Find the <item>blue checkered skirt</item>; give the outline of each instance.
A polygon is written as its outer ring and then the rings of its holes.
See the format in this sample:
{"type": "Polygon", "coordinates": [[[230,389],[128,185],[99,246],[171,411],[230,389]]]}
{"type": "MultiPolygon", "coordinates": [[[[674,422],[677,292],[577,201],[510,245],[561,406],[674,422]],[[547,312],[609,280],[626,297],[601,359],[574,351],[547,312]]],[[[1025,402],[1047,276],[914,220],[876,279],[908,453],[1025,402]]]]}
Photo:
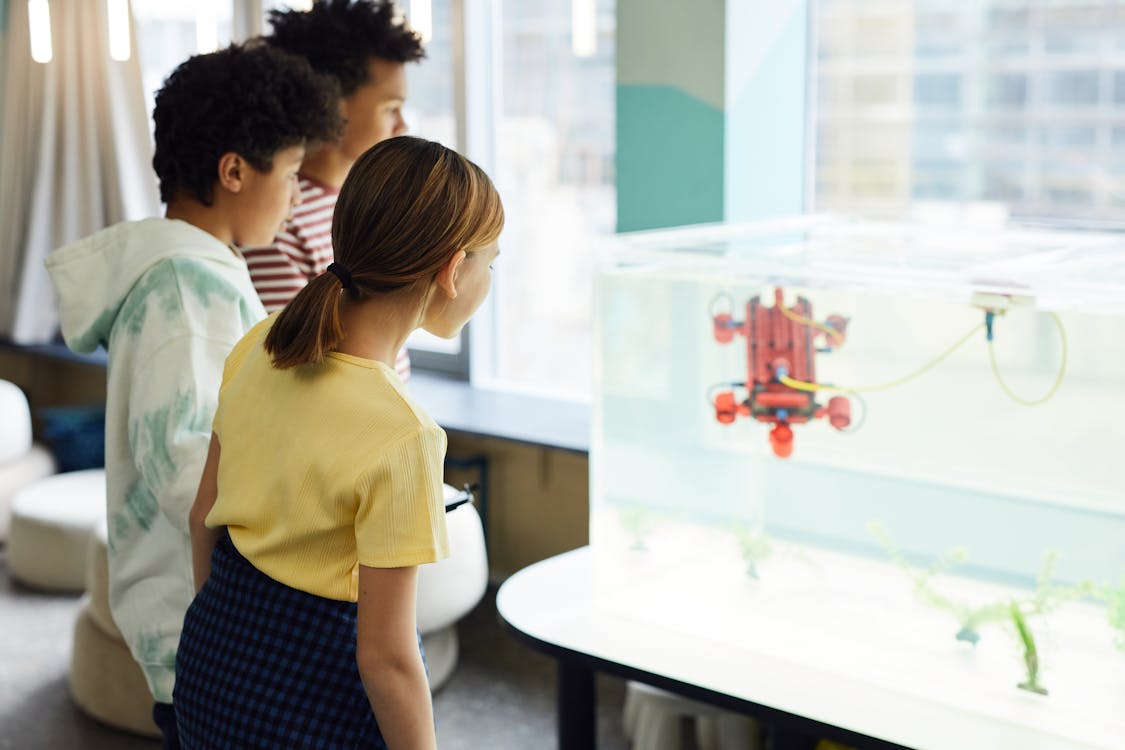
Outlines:
{"type": "Polygon", "coordinates": [[[177,655],[174,705],[183,750],[254,748],[386,749],[364,689],[356,662],[356,604],[323,598],[285,586],[262,573],[244,558],[224,533],[214,551],[210,577],[187,611],[177,655]]]}

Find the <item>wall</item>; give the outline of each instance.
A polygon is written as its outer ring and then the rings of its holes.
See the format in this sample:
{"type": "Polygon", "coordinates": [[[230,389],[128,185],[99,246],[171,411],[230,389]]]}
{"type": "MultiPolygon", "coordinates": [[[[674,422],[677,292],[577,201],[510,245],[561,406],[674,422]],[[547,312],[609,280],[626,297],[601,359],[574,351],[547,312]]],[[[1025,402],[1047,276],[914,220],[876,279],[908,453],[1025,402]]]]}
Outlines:
{"type": "Polygon", "coordinates": [[[36,436],[40,431],[40,424],[37,418],[38,410],[44,407],[97,404],[104,402],[106,391],[106,369],[101,366],[37,355],[14,349],[0,349],[0,379],[10,381],[22,389],[27,396],[32,412],[36,436]]]}
{"type": "Polygon", "coordinates": [[[617,228],[619,232],[721,221],[734,222],[800,213],[804,206],[807,123],[808,3],[804,0],[699,0],[690,4],[672,0],[618,0],[616,36],[617,110],[616,141],[617,228]]]}
{"type": "MultiPolygon", "coordinates": [[[[535,561],[588,544],[589,500],[588,461],[586,455],[531,446],[495,439],[472,438],[450,433],[448,456],[458,458],[481,455],[487,459],[489,468],[487,520],[491,575],[495,579],[502,579],[535,561]]],[[[474,471],[448,469],[446,480],[456,486],[477,480],[474,471]]]]}

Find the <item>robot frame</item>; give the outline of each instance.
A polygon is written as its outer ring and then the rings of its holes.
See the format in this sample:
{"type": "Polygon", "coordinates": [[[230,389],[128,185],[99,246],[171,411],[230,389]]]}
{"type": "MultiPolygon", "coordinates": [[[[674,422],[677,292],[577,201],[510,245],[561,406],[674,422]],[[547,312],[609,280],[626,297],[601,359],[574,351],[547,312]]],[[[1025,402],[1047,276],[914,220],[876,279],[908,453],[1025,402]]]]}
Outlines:
{"type": "Polygon", "coordinates": [[[711,399],[717,421],[723,424],[733,424],[739,416],[774,425],[769,434],[770,445],[776,457],[787,458],[793,453],[793,425],[824,418],[836,429],[845,430],[851,422],[851,404],[846,396],[832,396],[824,406],[816,401],[818,387],[815,375],[815,358],[818,353],[830,353],[844,343],[848,321],[840,315],[831,315],[822,324],[813,320],[810,300],[800,296],[792,307],[786,306],[782,288],[774,289],[774,306],[763,305],[760,294],[747,300],[743,321],[734,320],[732,304],[728,312],[715,312],[716,303],[729,296],[720,294],[712,304],[712,327],[715,340],[721,344],[731,344],[738,335],[746,339],[746,381],[727,384],[731,387],[714,394],[711,399]],[[745,398],[737,399],[735,389],[744,390],[745,398]]]}

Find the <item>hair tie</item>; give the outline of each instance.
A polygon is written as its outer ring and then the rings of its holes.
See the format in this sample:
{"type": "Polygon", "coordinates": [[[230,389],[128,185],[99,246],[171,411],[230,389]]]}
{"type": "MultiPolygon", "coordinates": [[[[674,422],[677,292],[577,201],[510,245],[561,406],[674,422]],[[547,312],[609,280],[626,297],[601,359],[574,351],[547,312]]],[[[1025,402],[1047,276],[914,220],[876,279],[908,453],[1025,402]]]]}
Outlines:
{"type": "Polygon", "coordinates": [[[351,287],[352,283],[350,274],[344,267],[337,263],[333,262],[327,267],[327,271],[335,275],[340,280],[343,289],[347,290],[351,287]]]}

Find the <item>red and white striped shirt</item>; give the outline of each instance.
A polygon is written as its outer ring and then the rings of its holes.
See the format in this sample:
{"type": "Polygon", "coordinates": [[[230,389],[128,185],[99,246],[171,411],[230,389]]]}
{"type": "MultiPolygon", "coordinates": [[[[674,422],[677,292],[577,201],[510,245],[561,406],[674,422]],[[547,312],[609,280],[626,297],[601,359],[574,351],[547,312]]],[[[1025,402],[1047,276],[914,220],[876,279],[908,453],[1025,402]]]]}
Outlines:
{"type": "MultiPolygon", "coordinates": [[[[272,245],[260,248],[243,248],[242,252],[246,259],[253,284],[267,312],[271,313],[281,309],[312,279],[325,272],[333,257],[331,230],[333,212],[339,195],[338,190],[309,177],[299,176],[300,203],[294,208],[291,218],[272,245]]],[[[397,355],[395,369],[404,383],[410,377],[410,361],[404,348],[397,355]]]]}

